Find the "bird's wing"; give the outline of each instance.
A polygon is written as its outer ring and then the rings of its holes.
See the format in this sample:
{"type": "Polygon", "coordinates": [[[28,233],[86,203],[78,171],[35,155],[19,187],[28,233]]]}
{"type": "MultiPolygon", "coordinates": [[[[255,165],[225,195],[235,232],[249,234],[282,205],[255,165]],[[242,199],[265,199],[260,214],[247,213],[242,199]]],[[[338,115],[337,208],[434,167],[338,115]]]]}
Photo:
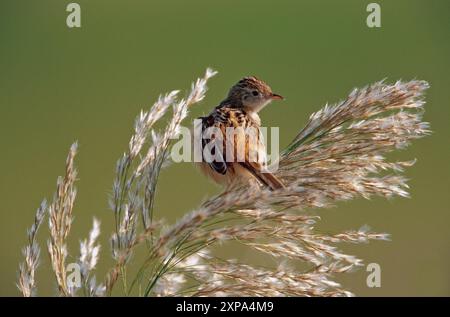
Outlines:
{"type": "MultiPolygon", "coordinates": [[[[247,170],[262,184],[273,190],[284,187],[283,183],[274,175],[266,170],[266,151],[263,137],[260,130],[259,124],[253,120],[243,111],[239,109],[226,108],[216,112],[216,125],[222,132],[224,136],[222,158],[226,158],[227,162],[236,162],[247,170]],[[227,132],[227,128],[234,128],[232,134],[227,132]]],[[[217,166],[217,164],[213,168],[223,167],[223,165],[217,166]]]]}
{"type": "Polygon", "coordinates": [[[202,150],[203,160],[208,163],[211,168],[218,173],[222,174],[222,175],[226,174],[228,167],[227,163],[225,159],[223,149],[217,148],[215,145],[215,141],[218,144],[217,136],[212,129],[219,129],[224,136],[226,127],[220,118],[220,114],[215,111],[207,117],[202,118],[202,150]],[[210,132],[206,130],[211,129],[210,132]],[[209,157],[210,154],[213,157],[209,157]]]}
{"type": "Polygon", "coordinates": [[[248,155],[248,150],[245,133],[245,129],[248,125],[247,119],[245,113],[241,110],[228,107],[221,107],[215,109],[208,117],[204,117],[202,123],[202,140],[203,160],[208,163],[213,170],[221,174],[226,174],[230,164],[240,161],[245,162],[248,155]]]}

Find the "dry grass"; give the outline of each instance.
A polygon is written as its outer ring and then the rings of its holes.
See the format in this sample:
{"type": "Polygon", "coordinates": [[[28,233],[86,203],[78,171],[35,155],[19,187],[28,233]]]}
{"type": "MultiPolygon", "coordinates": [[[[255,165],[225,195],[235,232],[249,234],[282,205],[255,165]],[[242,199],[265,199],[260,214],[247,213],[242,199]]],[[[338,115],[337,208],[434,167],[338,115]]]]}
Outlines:
{"type": "Polygon", "coordinates": [[[306,209],[327,207],[340,200],[376,195],[387,196],[408,196],[406,180],[399,174],[414,162],[389,162],[384,155],[392,150],[406,147],[410,141],[429,133],[428,123],[422,122],[423,94],[429,85],[423,81],[398,82],[394,84],[377,83],[352,92],[344,101],[332,106],[327,106],[311,116],[309,121],[280,157],[278,174],[287,188],[274,191],[236,186],[206,200],[197,209],[187,213],[173,225],[163,227],[161,219],[154,220],[154,202],[159,173],[170,162],[169,153],[172,139],[179,134],[181,123],[187,116],[190,107],[204,98],[207,80],[216,73],[208,69],[205,76],[195,82],[186,98],[178,99],[178,90],[160,97],[150,110],[143,112],[137,117],[128,150],[118,162],[110,203],[115,219],[115,226],[111,238],[111,252],[116,264],[108,273],[103,284],[97,284],[93,271],[98,261],[99,246],[96,242],[100,232],[99,222],[95,220],[89,238],[81,243],[79,263],[81,270],[81,285],[69,286],[66,279],[67,238],[72,220],[72,208],[76,193],[74,186],[76,172],[73,165],[77,144],[72,145],[67,162],[65,177],[58,180],[56,193],[50,206],[43,203],[37,212],[35,222],[28,233],[29,241],[24,251],[25,261],[20,266],[18,286],[24,296],[36,295],[35,274],[40,252],[35,237],[46,212],[49,217],[50,237],[48,248],[60,296],[109,296],[120,280],[124,295],[159,296],[350,296],[350,292],[333,280],[335,274],[351,272],[354,268],[362,265],[362,260],[342,252],[336,247],[337,243],[363,243],[372,240],[387,240],[388,234],[372,232],[366,229],[328,234],[318,233],[314,227],[319,218],[302,211],[306,209]],[[245,247],[272,256],[279,264],[272,267],[255,266],[230,259],[219,259],[214,252],[216,245],[236,242],[245,247]],[[140,263],[134,262],[139,272],[131,277],[128,271],[131,257],[137,248],[144,248],[147,257],[140,263]],[[173,112],[162,132],[154,129],[154,124],[164,118],[171,107],[173,112]],[[304,263],[308,269],[300,271],[289,263],[304,263]],[[394,171],[396,174],[379,175],[379,171],[394,171]]]}

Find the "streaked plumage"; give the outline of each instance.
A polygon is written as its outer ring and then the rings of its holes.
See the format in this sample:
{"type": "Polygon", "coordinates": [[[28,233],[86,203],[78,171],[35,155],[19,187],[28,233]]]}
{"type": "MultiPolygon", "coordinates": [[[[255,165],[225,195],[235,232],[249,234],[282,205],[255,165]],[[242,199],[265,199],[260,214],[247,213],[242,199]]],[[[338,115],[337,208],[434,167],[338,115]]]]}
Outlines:
{"type": "Polygon", "coordinates": [[[266,150],[260,131],[261,123],[258,112],[273,99],[283,99],[278,95],[273,93],[268,85],[255,77],[245,77],[230,89],[228,96],[207,116],[201,117],[202,123],[202,135],[207,134],[207,128],[213,128],[221,132],[219,136],[213,135],[209,138],[202,138],[202,151],[207,147],[207,151],[211,150],[211,154],[216,156],[212,162],[203,156],[204,160],[201,164],[202,171],[216,182],[227,185],[237,182],[259,183],[273,190],[284,187],[282,182],[269,172],[265,171],[266,163],[266,150]],[[211,140],[218,140],[218,136],[222,138],[222,147],[217,154],[214,148],[210,149],[211,140]],[[227,132],[227,128],[234,128],[233,134],[227,132]]]}

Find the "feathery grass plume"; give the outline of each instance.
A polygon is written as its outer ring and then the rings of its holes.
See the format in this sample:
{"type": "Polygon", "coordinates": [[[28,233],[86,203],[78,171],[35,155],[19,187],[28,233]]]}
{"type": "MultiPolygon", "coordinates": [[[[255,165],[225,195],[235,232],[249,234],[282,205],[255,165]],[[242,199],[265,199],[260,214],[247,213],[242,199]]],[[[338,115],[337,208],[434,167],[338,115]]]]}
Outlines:
{"type": "MultiPolygon", "coordinates": [[[[141,203],[137,196],[141,189],[143,182],[137,181],[134,175],[130,176],[131,169],[135,160],[140,153],[149,135],[156,137],[152,127],[158,120],[162,118],[176,98],[178,91],[173,91],[164,96],[160,96],[158,100],[148,112],[141,111],[135,122],[135,133],[131,138],[129,144],[129,149],[116,164],[116,173],[113,185],[113,193],[109,202],[115,217],[115,232],[111,238],[111,246],[113,258],[121,265],[117,269],[122,270],[123,265],[128,261],[131,254],[130,250],[134,240],[137,224],[138,226],[136,213],[141,203]]],[[[119,274],[115,268],[110,275],[107,283],[109,292],[116,281],[119,274]]],[[[150,150],[154,147],[150,146],[150,150]]]]}
{"type": "Polygon", "coordinates": [[[84,288],[85,295],[91,296],[103,296],[105,292],[105,286],[96,284],[96,280],[95,276],[90,277],[92,271],[96,266],[98,261],[100,249],[100,245],[95,243],[97,239],[100,234],[100,222],[94,218],[93,222],[93,226],[89,234],[89,240],[85,239],[84,241],[80,242],[80,253],[79,262],[81,270],[81,282],[84,288]]]}
{"type": "Polygon", "coordinates": [[[108,275],[106,284],[108,292],[111,292],[118,275],[122,276],[124,292],[127,293],[126,274],[126,265],[132,254],[132,249],[136,245],[139,210],[141,210],[143,229],[151,235],[153,231],[153,205],[159,173],[164,163],[168,161],[168,150],[172,140],[179,135],[181,123],[187,116],[189,107],[203,99],[207,89],[206,84],[209,79],[217,73],[208,68],[205,75],[192,84],[191,91],[185,99],[177,100],[178,91],[173,91],[157,101],[149,111],[141,113],[135,124],[135,132],[130,141],[130,149],[117,164],[116,177],[113,188],[113,196],[110,204],[116,216],[116,230],[111,239],[112,253],[118,265],[108,275]],[[172,116],[162,135],[153,129],[153,124],[164,116],[170,106],[174,109],[172,116]],[[149,145],[146,153],[135,166],[133,161],[141,152],[150,135],[152,140],[149,145]]]}
{"type": "Polygon", "coordinates": [[[77,150],[78,145],[75,141],[71,147],[66,162],[66,169],[64,177],[58,177],[57,184],[57,189],[52,202],[48,207],[49,213],[49,220],[50,238],[48,241],[48,250],[51,260],[52,267],[55,274],[60,295],[65,296],[70,296],[74,295],[74,290],[67,285],[66,268],[65,262],[68,254],[66,240],[70,230],[73,218],[72,212],[76,195],[76,189],[74,185],[77,176],[77,172],[74,166],[74,160],[77,150]]]}
{"type": "MultiPolygon", "coordinates": [[[[105,286],[97,284],[90,272],[97,265],[99,248],[96,242],[99,233],[99,223],[95,220],[88,240],[82,241],[80,260],[85,295],[94,296],[111,295],[115,283],[121,278],[125,295],[136,294],[144,296],[347,296],[354,295],[334,280],[336,274],[347,273],[362,265],[362,260],[341,251],[336,245],[343,243],[366,243],[372,240],[388,240],[388,234],[369,231],[368,227],[340,232],[325,233],[315,228],[320,219],[305,210],[332,206],[335,202],[360,196],[368,198],[373,195],[408,197],[406,179],[399,174],[414,161],[391,162],[384,156],[392,150],[404,148],[413,140],[430,134],[428,123],[422,121],[424,101],[422,96],[429,85],[423,81],[398,82],[391,85],[380,82],[352,92],[345,100],[335,105],[325,107],[311,116],[307,124],[280,156],[277,176],[286,184],[285,188],[273,191],[240,185],[230,187],[203,202],[200,206],[168,227],[161,219],[154,220],[154,203],[159,173],[168,164],[171,140],[178,136],[182,121],[186,118],[189,107],[204,98],[207,80],[216,73],[208,69],[205,76],[195,82],[186,98],[178,100],[177,90],[160,97],[150,110],[141,112],[136,120],[134,132],[127,151],[118,162],[110,203],[115,219],[115,227],[111,239],[111,248],[115,264],[106,277],[105,286]],[[263,266],[230,259],[222,259],[215,255],[215,247],[232,243],[275,259],[272,265],[263,266]],[[134,249],[145,246],[146,255],[142,262],[136,264],[137,274],[128,279],[127,271],[134,249]],[[174,110],[163,131],[155,131],[154,124],[165,116],[171,106],[174,110]]],[[[75,295],[76,290],[68,288],[66,283],[65,262],[67,251],[65,240],[70,229],[75,191],[73,185],[76,175],[73,165],[76,143],[70,151],[66,166],[66,176],[58,181],[58,190],[49,209],[51,238],[49,242],[49,252],[61,295],[75,295]]],[[[39,250],[35,242],[35,235],[45,209],[43,204],[37,214],[35,224],[29,232],[29,244],[24,252],[26,260],[20,267],[19,287],[25,296],[34,295],[34,276],[39,250]]]]}
{"type": "Polygon", "coordinates": [[[389,197],[396,195],[408,197],[406,178],[396,175],[388,175],[377,177],[372,175],[383,170],[401,172],[404,168],[412,165],[415,161],[397,162],[388,162],[384,155],[392,150],[405,148],[412,140],[425,136],[430,132],[428,123],[422,121],[423,105],[424,107],[423,93],[429,86],[427,82],[414,80],[409,82],[399,81],[392,85],[379,82],[359,90],[354,90],[345,101],[332,106],[327,106],[312,115],[306,126],[282,154],[278,176],[292,187],[305,189],[303,195],[310,195],[315,201],[319,199],[324,203],[352,198],[358,194],[367,198],[374,194],[389,197]]]}
{"type": "MultiPolygon", "coordinates": [[[[206,247],[219,243],[223,244],[229,241],[237,241],[241,244],[273,256],[281,260],[292,259],[309,264],[309,269],[315,273],[314,277],[320,277],[329,288],[322,287],[314,290],[314,295],[349,295],[348,291],[331,288],[332,284],[329,280],[329,274],[347,272],[357,266],[362,265],[362,261],[352,256],[344,254],[326,242],[348,241],[357,242],[386,239],[388,235],[369,232],[362,230],[357,233],[346,232],[331,236],[315,234],[313,225],[319,217],[294,214],[272,209],[282,205],[282,201],[273,196],[275,192],[268,192],[264,195],[255,189],[246,191],[222,194],[204,203],[202,208],[187,215],[166,231],[162,233],[151,256],[155,257],[148,263],[162,262],[160,271],[147,294],[151,294],[151,287],[157,285],[158,278],[172,276],[171,272],[175,271],[180,274],[177,264],[201,251],[206,247]]],[[[196,288],[190,288],[190,292],[181,289],[181,293],[192,295],[224,295],[273,296],[275,291],[263,283],[269,275],[261,275],[261,281],[251,277],[252,284],[246,284],[245,290],[241,290],[245,277],[252,276],[250,271],[242,274],[241,279],[214,269],[217,258],[212,257],[199,267],[191,267],[185,274],[199,276],[213,272],[222,283],[216,288],[204,290],[211,278],[199,282],[196,288]]],[[[295,293],[285,289],[284,295],[313,295],[309,290],[298,288],[295,293]]],[[[265,271],[261,268],[244,265],[241,269],[265,271]]],[[[177,275],[176,279],[170,281],[171,288],[175,289],[174,282],[184,280],[177,275]]],[[[305,273],[304,280],[313,275],[305,273]]],[[[294,287],[299,284],[294,283],[288,287],[294,287]]],[[[289,192],[290,196],[299,192],[289,192]]],[[[312,283],[318,282],[305,280],[312,283]]],[[[232,265],[233,261],[228,260],[232,265]]]]}
{"type": "Polygon", "coordinates": [[[19,265],[19,274],[18,287],[24,297],[30,297],[36,295],[36,291],[35,272],[39,264],[40,254],[40,249],[39,245],[36,240],[36,236],[40,226],[42,224],[47,208],[47,204],[46,200],[43,200],[39,208],[37,209],[34,222],[30,229],[27,230],[28,243],[22,251],[25,261],[19,265]]]}

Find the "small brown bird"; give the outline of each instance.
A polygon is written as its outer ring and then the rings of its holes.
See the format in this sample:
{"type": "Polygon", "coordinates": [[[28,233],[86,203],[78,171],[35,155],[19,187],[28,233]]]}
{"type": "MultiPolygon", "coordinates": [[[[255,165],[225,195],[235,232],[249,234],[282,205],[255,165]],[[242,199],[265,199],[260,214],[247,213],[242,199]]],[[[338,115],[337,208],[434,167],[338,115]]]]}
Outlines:
{"type": "Polygon", "coordinates": [[[258,112],[272,100],[282,100],[283,96],[273,93],[271,88],[264,81],[252,76],[243,78],[231,88],[226,98],[206,117],[201,117],[202,139],[202,156],[203,160],[200,165],[202,171],[218,183],[228,185],[238,182],[254,184],[259,183],[273,190],[279,189],[284,187],[283,183],[274,175],[266,170],[267,163],[265,146],[261,139],[261,122],[258,112]],[[214,130],[208,137],[207,130],[214,130]],[[213,143],[220,146],[211,147],[213,143]],[[205,157],[205,152],[209,154],[209,157],[205,157]]]}

